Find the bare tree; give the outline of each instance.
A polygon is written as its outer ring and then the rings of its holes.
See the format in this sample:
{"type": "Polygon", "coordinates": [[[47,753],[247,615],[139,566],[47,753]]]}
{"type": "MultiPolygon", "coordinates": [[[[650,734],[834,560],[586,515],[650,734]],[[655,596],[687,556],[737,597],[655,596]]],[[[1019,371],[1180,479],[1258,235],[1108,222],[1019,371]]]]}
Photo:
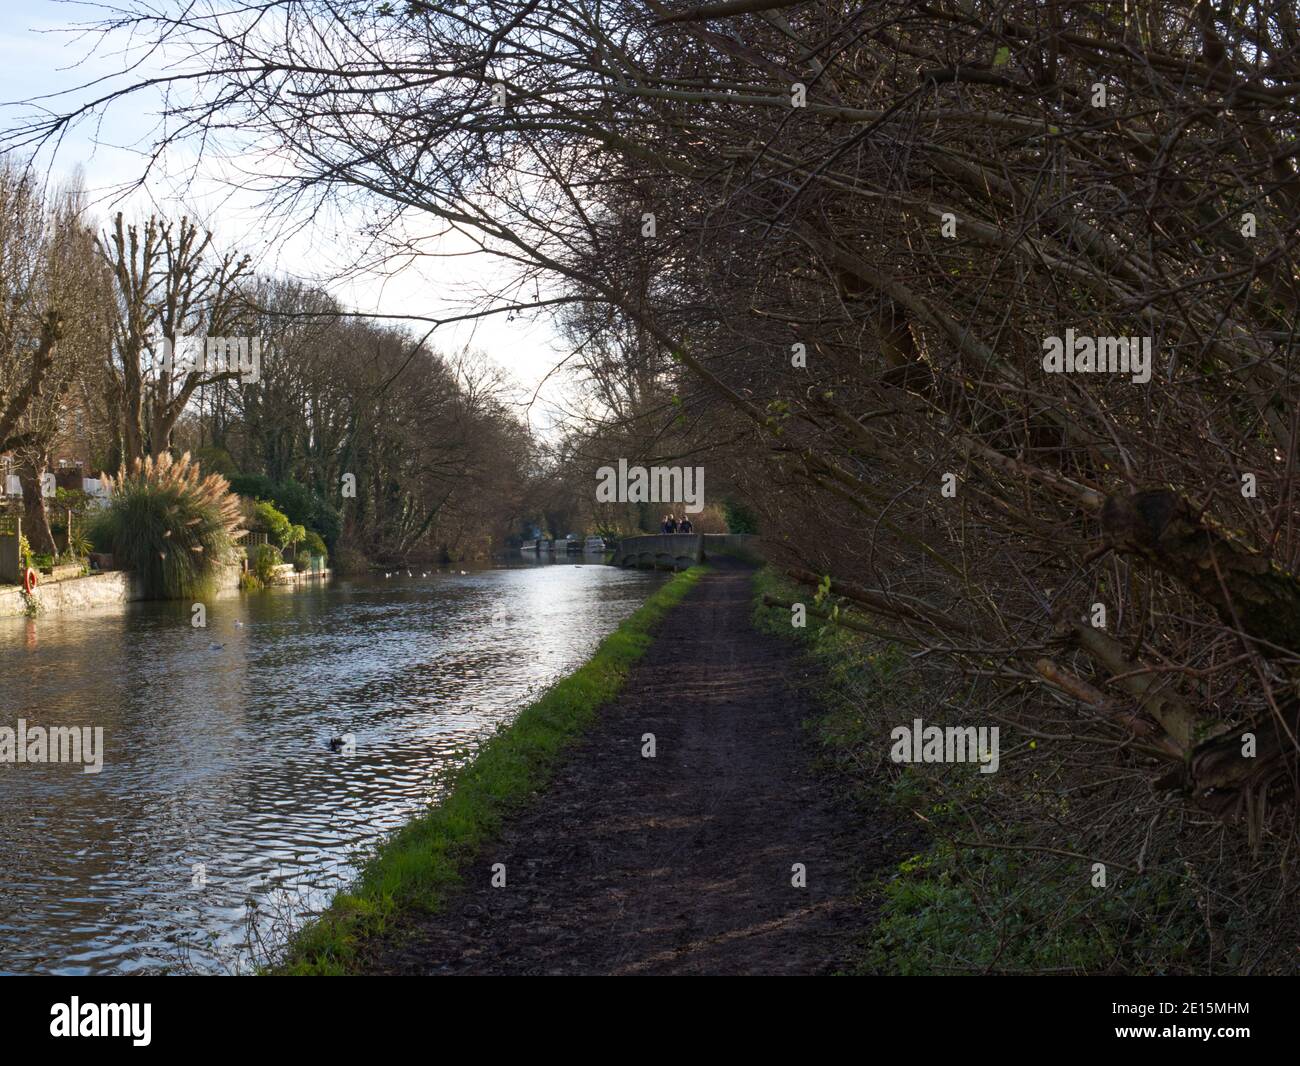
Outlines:
{"type": "MultiPolygon", "coordinates": [[[[1295,376],[1300,53],[1294,5],[1275,0],[1229,5],[904,4],[724,3],[698,6],[545,0],[377,7],[280,0],[213,14],[131,7],[107,27],[195,48],[160,143],[196,130],[233,129],[274,144],[295,169],[275,200],[286,225],[328,204],[374,208],[368,235],[397,254],[424,254],[430,224],[464,234],[511,269],[494,310],[579,306],[574,338],[613,422],[634,414],[614,400],[664,388],[728,444],[729,473],[783,537],[773,558],[838,620],[937,665],[935,715],[976,707],[1015,730],[1030,751],[1005,778],[1003,807],[981,797],[970,823],[1030,826],[1044,841],[1066,833],[1090,854],[1140,870],[1162,846],[1168,871],[1180,868],[1177,834],[1147,844],[1168,811],[1205,811],[1240,824],[1249,847],[1273,846],[1277,878],[1256,895],[1234,878],[1234,856],[1199,854],[1244,907],[1286,897],[1300,791],[1300,520],[1295,491],[1300,403],[1295,376]],[[1068,814],[1044,811],[1044,779],[1075,798],[1068,814]],[[603,332],[635,343],[591,344],[603,332]]],[[[128,87],[10,135],[31,147],[133,90],[128,87]]]]}
{"type": "Polygon", "coordinates": [[[58,189],[45,213],[46,239],[41,250],[43,277],[41,284],[47,305],[59,308],[61,325],[58,344],[50,348],[44,388],[32,398],[20,421],[23,442],[16,449],[19,460],[17,470],[24,497],[25,519],[23,528],[34,551],[44,554],[56,554],[46,506],[47,474],[51,465],[52,451],[64,424],[71,386],[101,357],[110,342],[111,291],[107,274],[95,254],[93,232],[87,224],[85,194],[79,182],[58,189]]]}
{"type": "Polygon", "coordinates": [[[252,260],[229,253],[214,258],[211,233],[203,233],[188,217],[172,222],[153,216],[142,226],[127,223],[119,211],[111,232],[100,239],[99,248],[115,279],[117,318],[108,372],[114,410],[121,423],[123,459],[129,464],[146,455],[159,456],[169,449],[174,426],[197,389],[239,376],[239,370],[208,370],[201,364],[182,373],[164,358],[163,343],[177,349],[189,339],[223,335],[237,325],[242,308],[239,284],[249,271],[252,260]]]}
{"type": "Polygon", "coordinates": [[[54,367],[63,330],[62,311],[53,304],[48,272],[51,234],[45,204],[33,176],[7,159],[0,168],[0,454],[30,444],[31,434],[20,427],[29,407],[50,388],[49,378],[54,367]]]}

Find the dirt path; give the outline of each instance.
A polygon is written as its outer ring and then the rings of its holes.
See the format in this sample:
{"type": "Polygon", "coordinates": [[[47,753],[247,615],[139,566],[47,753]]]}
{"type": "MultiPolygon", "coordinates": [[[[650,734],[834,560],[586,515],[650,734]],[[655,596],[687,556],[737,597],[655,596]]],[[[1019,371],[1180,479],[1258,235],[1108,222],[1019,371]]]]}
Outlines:
{"type": "Polygon", "coordinates": [[[813,974],[834,972],[872,917],[853,891],[860,874],[899,857],[901,843],[886,821],[836,805],[827,780],[812,773],[813,752],[800,724],[815,712],[798,687],[798,653],[792,643],[753,631],[750,621],[750,571],[731,567],[708,575],[670,615],[621,695],[571,753],[550,787],[466,871],[467,886],[441,915],[426,920],[375,959],[373,972],[444,974],[813,974]],[[490,888],[490,867],[506,864],[507,887],[490,888]],[[655,734],[656,758],[641,757],[644,733],[655,734]],[[807,888],[792,887],[794,863],[805,865],[807,888]]]}

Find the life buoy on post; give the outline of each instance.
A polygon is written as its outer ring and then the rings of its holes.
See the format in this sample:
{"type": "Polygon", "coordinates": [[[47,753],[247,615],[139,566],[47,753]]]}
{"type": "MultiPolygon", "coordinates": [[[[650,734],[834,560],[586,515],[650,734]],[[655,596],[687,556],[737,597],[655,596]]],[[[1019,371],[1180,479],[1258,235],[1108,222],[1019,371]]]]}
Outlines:
{"type": "Polygon", "coordinates": [[[30,594],[36,586],[38,582],[38,576],[36,571],[29,566],[24,573],[23,584],[24,591],[30,594]]]}

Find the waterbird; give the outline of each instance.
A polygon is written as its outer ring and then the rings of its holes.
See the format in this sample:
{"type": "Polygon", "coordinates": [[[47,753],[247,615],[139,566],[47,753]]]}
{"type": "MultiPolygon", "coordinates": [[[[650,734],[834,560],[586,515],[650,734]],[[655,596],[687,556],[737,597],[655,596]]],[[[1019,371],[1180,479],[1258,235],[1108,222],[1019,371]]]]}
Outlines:
{"type": "Polygon", "coordinates": [[[336,752],[341,751],[345,743],[344,737],[340,736],[338,737],[332,737],[329,741],[329,747],[331,750],[336,752]]]}
{"type": "Polygon", "coordinates": [[[224,648],[224,644],[219,644],[212,641],[209,646],[211,650],[220,650],[224,648]]]}

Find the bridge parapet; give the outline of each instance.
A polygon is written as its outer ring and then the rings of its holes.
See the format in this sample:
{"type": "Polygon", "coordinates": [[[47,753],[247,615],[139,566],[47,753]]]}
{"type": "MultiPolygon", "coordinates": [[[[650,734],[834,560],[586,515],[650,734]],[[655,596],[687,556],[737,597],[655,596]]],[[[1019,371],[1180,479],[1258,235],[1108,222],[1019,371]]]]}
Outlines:
{"type": "Polygon", "coordinates": [[[735,534],[651,534],[621,539],[611,561],[613,565],[678,570],[685,569],[707,559],[710,554],[740,554],[753,553],[756,548],[757,537],[753,535],[735,534]]]}

